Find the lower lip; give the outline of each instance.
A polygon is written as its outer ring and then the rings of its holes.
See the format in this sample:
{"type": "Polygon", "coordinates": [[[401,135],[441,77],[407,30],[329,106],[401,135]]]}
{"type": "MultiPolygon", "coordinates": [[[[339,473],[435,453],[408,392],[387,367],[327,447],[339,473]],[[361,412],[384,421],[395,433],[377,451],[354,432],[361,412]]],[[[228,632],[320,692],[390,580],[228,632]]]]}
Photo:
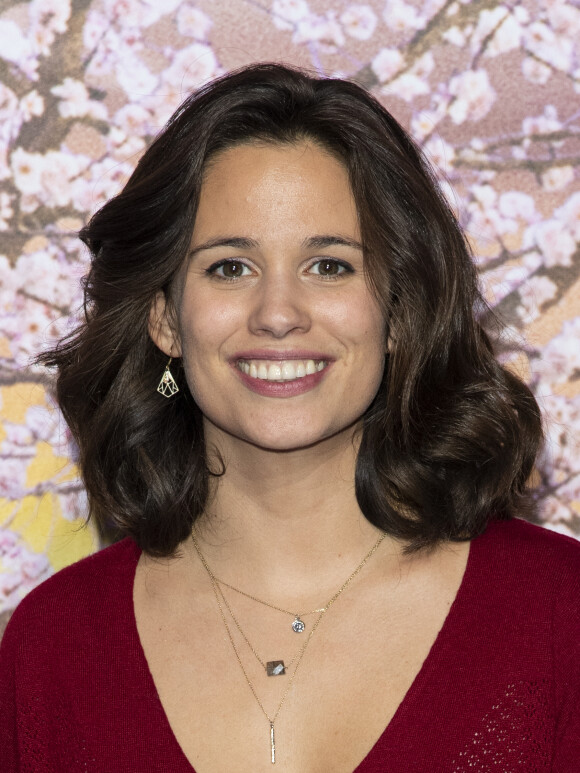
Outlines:
{"type": "Polygon", "coordinates": [[[331,366],[331,362],[320,371],[292,380],[281,382],[255,378],[238,369],[237,365],[233,365],[237,375],[245,386],[252,391],[260,395],[280,398],[293,397],[307,392],[315,388],[322,380],[331,366]]]}

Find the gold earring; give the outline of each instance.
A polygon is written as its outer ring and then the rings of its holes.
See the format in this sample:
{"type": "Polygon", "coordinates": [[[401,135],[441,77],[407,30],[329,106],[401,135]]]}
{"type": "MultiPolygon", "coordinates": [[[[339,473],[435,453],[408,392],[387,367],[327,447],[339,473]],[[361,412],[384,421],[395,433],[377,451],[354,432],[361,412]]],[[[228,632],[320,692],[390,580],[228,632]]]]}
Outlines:
{"type": "Polygon", "coordinates": [[[157,388],[157,391],[165,397],[170,398],[180,390],[170,370],[170,365],[173,359],[170,357],[157,388]]]}

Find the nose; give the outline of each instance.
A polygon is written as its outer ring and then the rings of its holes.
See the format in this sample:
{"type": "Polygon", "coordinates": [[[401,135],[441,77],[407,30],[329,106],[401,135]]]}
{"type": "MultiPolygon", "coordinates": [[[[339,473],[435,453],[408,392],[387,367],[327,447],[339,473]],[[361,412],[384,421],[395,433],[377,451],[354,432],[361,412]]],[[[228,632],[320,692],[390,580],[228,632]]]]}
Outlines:
{"type": "Polygon", "coordinates": [[[308,307],[307,294],[298,277],[278,274],[270,277],[263,276],[259,284],[256,288],[251,311],[248,323],[251,331],[258,335],[269,335],[277,339],[281,339],[293,332],[303,333],[309,331],[311,324],[311,318],[308,307]]]}

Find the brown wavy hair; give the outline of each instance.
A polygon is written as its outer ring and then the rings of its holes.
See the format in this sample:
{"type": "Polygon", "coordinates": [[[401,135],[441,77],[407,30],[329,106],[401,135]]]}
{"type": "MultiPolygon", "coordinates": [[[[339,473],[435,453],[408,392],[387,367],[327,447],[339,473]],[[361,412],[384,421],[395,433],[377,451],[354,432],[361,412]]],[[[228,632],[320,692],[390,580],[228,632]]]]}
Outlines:
{"type": "Polygon", "coordinates": [[[89,498],[91,516],[103,531],[117,538],[130,534],[149,555],[172,555],[206,505],[211,475],[205,455],[202,416],[187,387],[179,361],[174,373],[181,391],[169,401],[155,391],[167,360],[148,337],[148,317],[153,298],[162,289],[167,295],[188,252],[204,170],[211,157],[237,144],[252,142],[295,143],[308,138],[337,156],[347,168],[359,214],[367,274],[387,320],[389,350],[381,387],[366,413],[356,468],[356,495],[363,513],[375,526],[405,541],[410,551],[445,540],[470,539],[483,531],[489,519],[524,514],[532,501],[526,486],[542,438],[539,409],[529,389],[497,361],[479,320],[485,309],[468,244],[419,149],[390,113],[362,87],[344,80],[319,78],[282,65],[262,64],[244,68],[212,82],[185,100],[146,152],[122,192],[103,206],[79,234],[92,253],[92,264],[85,283],[85,322],[40,361],[58,369],[57,398],[79,448],[80,467],[89,498]]]}

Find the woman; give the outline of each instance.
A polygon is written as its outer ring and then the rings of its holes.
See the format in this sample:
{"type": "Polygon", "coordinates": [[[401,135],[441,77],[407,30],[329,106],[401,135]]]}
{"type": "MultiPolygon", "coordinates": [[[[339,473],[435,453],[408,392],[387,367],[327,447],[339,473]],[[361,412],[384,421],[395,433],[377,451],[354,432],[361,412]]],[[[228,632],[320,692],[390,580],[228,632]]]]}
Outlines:
{"type": "Polygon", "coordinates": [[[317,79],[280,65],[259,65],[224,77],[187,99],[142,159],[122,193],[103,207],[80,234],[94,256],[87,284],[87,318],[81,329],[43,360],[59,369],[58,398],[75,437],[94,520],[122,541],[53,577],[27,597],[13,616],[2,648],[1,770],[190,771],[213,773],[276,770],[285,772],[577,770],[579,743],[578,543],[512,518],[526,512],[528,480],[541,438],[539,410],[527,387],[499,365],[475,315],[484,309],[466,242],[415,145],[389,114],[361,88],[345,81],[317,79]]]}

